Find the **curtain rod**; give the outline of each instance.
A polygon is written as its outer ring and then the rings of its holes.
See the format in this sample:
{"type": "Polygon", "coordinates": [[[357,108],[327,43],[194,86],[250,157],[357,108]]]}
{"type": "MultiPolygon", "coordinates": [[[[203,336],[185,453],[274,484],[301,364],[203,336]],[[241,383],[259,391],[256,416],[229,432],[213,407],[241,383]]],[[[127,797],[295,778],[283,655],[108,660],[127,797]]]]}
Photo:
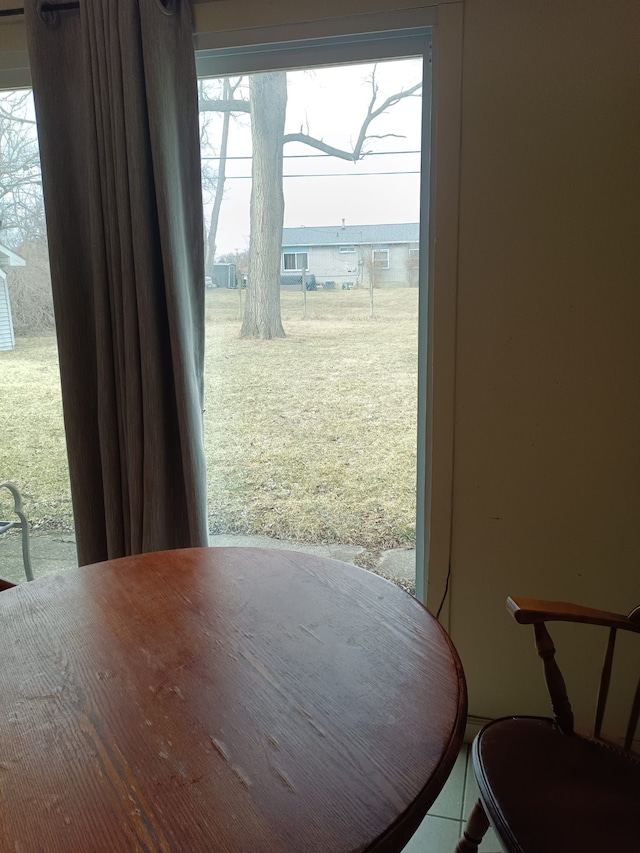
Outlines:
{"type": "MultiPolygon", "coordinates": [[[[80,4],[77,2],[63,2],[57,3],[53,2],[47,3],[43,3],[41,7],[41,12],[54,11],[60,11],[78,9],[80,4]]],[[[15,8],[13,9],[0,10],[0,18],[3,17],[16,16],[24,14],[24,8],[15,8]]]]}

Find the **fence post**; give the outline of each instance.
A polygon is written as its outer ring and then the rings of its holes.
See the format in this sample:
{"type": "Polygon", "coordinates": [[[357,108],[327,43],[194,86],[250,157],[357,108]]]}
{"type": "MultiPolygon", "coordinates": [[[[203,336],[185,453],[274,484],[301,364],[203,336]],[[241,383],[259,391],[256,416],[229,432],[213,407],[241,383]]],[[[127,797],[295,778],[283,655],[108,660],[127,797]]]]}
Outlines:
{"type": "Polygon", "coordinates": [[[306,319],[306,300],[307,296],[306,279],[306,271],[304,268],[302,271],[302,301],[303,305],[302,312],[302,320],[306,319]]]}
{"type": "Polygon", "coordinates": [[[375,274],[376,267],[375,260],[372,264],[369,287],[369,316],[372,317],[374,316],[374,296],[375,274]]]}

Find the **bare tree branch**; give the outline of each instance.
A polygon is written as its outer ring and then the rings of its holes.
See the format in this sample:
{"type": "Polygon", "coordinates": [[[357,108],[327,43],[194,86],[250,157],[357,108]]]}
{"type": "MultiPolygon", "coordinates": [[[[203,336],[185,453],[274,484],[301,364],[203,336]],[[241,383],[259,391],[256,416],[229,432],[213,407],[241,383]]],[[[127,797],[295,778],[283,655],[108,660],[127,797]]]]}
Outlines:
{"type": "Polygon", "coordinates": [[[323,152],[328,155],[350,161],[358,161],[359,155],[354,151],[339,149],[326,143],[322,140],[317,139],[301,132],[299,133],[285,134],[283,141],[284,143],[293,142],[298,142],[307,145],[323,152]]]}
{"type": "Polygon", "coordinates": [[[354,150],[360,157],[365,144],[368,138],[367,133],[369,127],[374,120],[402,100],[413,96],[421,92],[422,86],[421,81],[408,89],[395,93],[387,98],[377,107],[375,106],[379,90],[375,79],[376,69],[375,66],[371,77],[372,91],[372,96],[367,113],[360,130],[354,150]]]}
{"type": "MultiPolygon", "coordinates": [[[[284,143],[291,142],[298,142],[307,145],[323,152],[328,155],[349,161],[355,162],[365,157],[368,152],[359,151],[355,149],[352,151],[339,149],[304,133],[296,133],[292,134],[286,134],[284,138],[284,143]]],[[[374,139],[393,138],[405,138],[404,135],[390,133],[381,135],[372,135],[366,136],[366,140],[374,139]]]]}
{"type": "Polygon", "coordinates": [[[422,82],[418,83],[408,89],[395,93],[376,106],[379,92],[374,69],[370,79],[372,92],[366,115],[359,132],[356,143],[352,150],[336,148],[321,140],[301,131],[299,133],[285,134],[283,142],[296,142],[304,144],[321,151],[325,154],[349,161],[356,162],[364,157],[367,153],[364,149],[367,141],[371,139],[379,139],[391,137],[398,138],[404,138],[398,134],[369,135],[367,132],[372,122],[390,108],[404,99],[418,95],[422,87],[422,82]]]}
{"type": "Polygon", "coordinates": [[[251,109],[249,100],[233,98],[229,99],[212,99],[201,97],[199,103],[199,109],[202,111],[227,112],[231,113],[236,112],[240,112],[249,113],[251,109]]]}
{"type": "Polygon", "coordinates": [[[28,117],[32,114],[31,92],[8,92],[0,94],[0,219],[2,223],[2,242],[15,248],[26,239],[41,237],[44,233],[44,214],[38,149],[35,122],[28,117]]]}
{"type": "MultiPolygon", "coordinates": [[[[369,139],[396,138],[404,138],[397,134],[369,135],[367,131],[373,121],[402,100],[420,94],[422,83],[417,83],[408,89],[392,94],[376,107],[379,91],[376,77],[376,65],[370,78],[371,86],[371,96],[366,115],[360,129],[356,143],[352,150],[341,149],[303,132],[302,126],[299,133],[284,134],[283,143],[296,142],[307,145],[328,155],[353,162],[363,159],[367,152],[363,149],[369,139]]],[[[239,112],[250,113],[251,109],[250,100],[231,97],[207,98],[201,86],[199,102],[200,110],[227,113],[239,112]]],[[[235,94],[237,83],[233,88],[231,95],[235,94]]]]}
{"type": "Polygon", "coordinates": [[[16,115],[6,110],[0,105],[0,116],[9,120],[14,123],[35,126],[37,121],[21,117],[16,115]]]}
{"type": "MultiPolygon", "coordinates": [[[[224,112],[220,148],[215,195],[210,220],[210,225],[207,236],[205,250],[205,268],[207,275],[213,276],[215,257],[218,225],[226,178],[226,166],[231,112],[224,112]]],[[[229,78],[225,78],[223,88],[224,99],[227,101],[233,98],[235,91],[240,83],[241,77],[233,86],[229,78]]]]}

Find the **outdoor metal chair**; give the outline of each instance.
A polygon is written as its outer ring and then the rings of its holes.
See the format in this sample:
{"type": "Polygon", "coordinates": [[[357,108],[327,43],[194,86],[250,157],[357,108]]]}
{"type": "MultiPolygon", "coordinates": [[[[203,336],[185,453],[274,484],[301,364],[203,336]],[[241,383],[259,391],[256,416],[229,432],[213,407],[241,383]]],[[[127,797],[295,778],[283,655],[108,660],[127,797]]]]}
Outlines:
{"type": "MultiPolygon", "coordinates": [[[[10,492],[13,498],[14,508],[14,512],[18,519],[17,521],[8,521],[0,520],[0,536],[12,529],[16,529],[21,531],[22,541],[22,551],[24,568],[27,581],[32,581],[34,577],[31,563],[28,521],[23,511],[21,494],[18,489],[14,484],[7,482],[1,482],[0,489],[5,488],[10,492]]],[[[0,586],[0,590],[9,587],[4,587],[0,586]]],[[[5,584],[9,582],[4,581],[0,582],[5,584]]]]}

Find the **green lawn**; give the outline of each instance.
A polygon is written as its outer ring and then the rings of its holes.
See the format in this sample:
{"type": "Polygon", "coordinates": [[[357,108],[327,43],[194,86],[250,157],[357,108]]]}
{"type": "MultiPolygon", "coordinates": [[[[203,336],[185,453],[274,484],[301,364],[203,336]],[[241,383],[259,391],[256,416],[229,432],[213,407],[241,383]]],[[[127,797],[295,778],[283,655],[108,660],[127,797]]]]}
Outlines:
{"type": "MultiPolygon", "coordinates": [[[[210,525],[213,532],[258,533],[310,543],[333,542],[360,544],[370,550],[413,544],[415,533],[415,464],[417,346],[417,289],[375,291],[375,317],[370,319],[368,291],[308,292],[306,320],[301,320],[302,293],[282,293],[283,317],[287,339],[265,342],[239,339],[238,292],[222,290],[208,291],[205,408],[205,437],[208,468],[210,525]]],[[[34,522],[54,526],[73,525],[65,456],[55,342],[53,338],[18,339],[15,351],[0,353],[0,478],[14,480],[25,492],[27,513],[34,522]]]]}

